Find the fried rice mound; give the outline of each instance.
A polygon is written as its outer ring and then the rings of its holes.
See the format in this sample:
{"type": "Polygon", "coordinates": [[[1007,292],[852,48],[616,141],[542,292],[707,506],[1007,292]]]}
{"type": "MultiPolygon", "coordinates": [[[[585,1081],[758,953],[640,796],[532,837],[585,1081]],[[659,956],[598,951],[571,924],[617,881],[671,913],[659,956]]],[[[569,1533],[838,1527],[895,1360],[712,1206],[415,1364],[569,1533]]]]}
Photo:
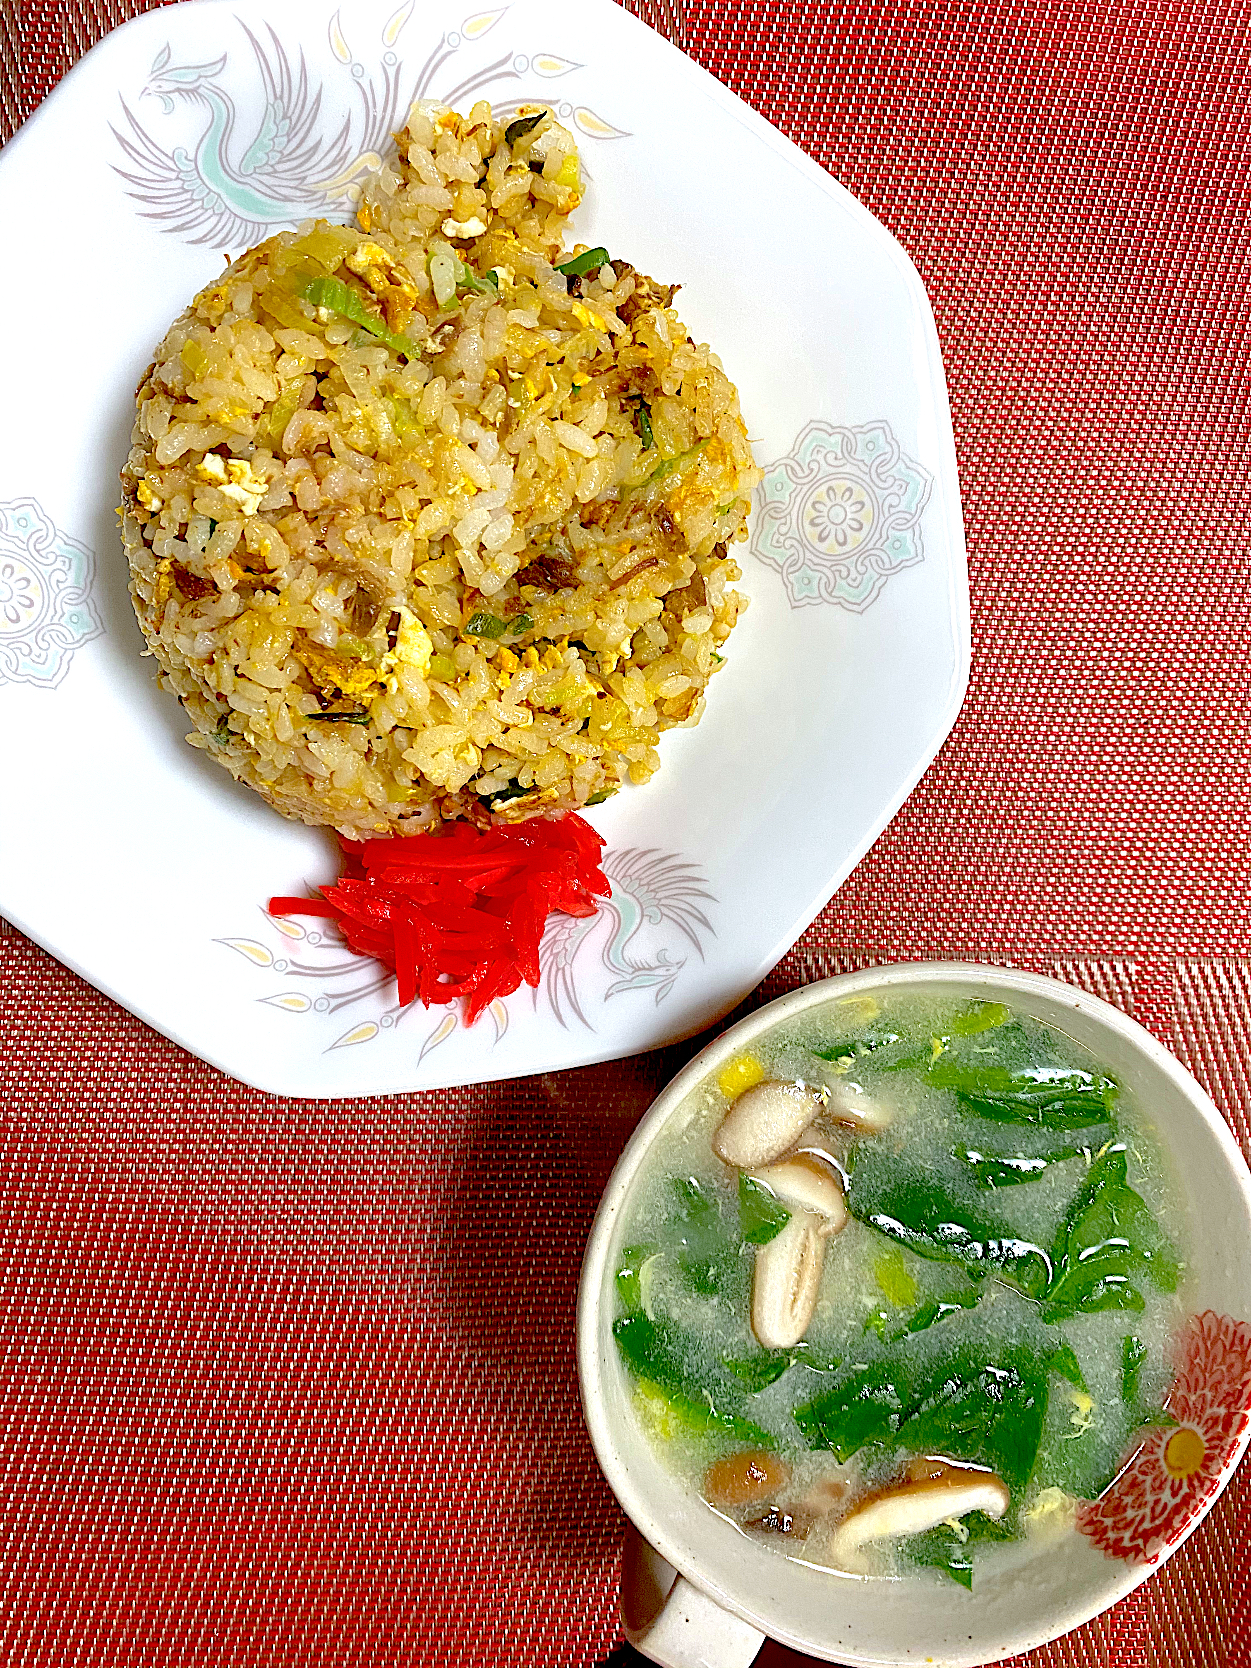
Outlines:
{"type": "Polygon", "coordinates": [[[355,227],[316,222],[272,238],[243,255],[174,322],[143,379],[123,488],[122,523],[135,609],[149,649],[194,726],[188,738],[287,816],[359,839],[420,830],[459,816],[484,824],[594,804],[656,772],[660,731],[695,724],[743,601],[728,546],[744,537],[756,471],[735,390],[712,351],[693,341],[672,306],[674,292],[619,259],[564,248],[567,219],[583,195],[574,138],[537,106],[502,121],[482,102],[465,116],[433,103],[414,105],[393,161],[366,179],[355,227]]]}

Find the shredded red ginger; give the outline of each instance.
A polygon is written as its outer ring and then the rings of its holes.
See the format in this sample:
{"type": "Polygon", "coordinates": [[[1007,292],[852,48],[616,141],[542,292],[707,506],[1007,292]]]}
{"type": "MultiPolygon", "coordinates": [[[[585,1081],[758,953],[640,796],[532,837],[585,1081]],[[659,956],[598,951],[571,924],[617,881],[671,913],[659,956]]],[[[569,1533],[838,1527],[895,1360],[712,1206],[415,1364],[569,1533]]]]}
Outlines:
{"type": "Polygon", "coordinates": [[[443,1004],[465,996],[470,1025],[494,998],[508,995],[523,982],[539,985],[538,949],[550,912],[586,917],[596,912],[595,898],[607,896],[611,888],[598,863],[604,840],[578,815],[570,813],[555,821],[542,818],[481,830],[464,821],[447,825],[441,832],[357,842],[341,841],[345,865],[338,881],[321,889],[321,898],[273,897],[268,908],[274,915],[307,914],[335,920],[353,952],[377,959],[396,972],[399,1003],[443,1004]]]}

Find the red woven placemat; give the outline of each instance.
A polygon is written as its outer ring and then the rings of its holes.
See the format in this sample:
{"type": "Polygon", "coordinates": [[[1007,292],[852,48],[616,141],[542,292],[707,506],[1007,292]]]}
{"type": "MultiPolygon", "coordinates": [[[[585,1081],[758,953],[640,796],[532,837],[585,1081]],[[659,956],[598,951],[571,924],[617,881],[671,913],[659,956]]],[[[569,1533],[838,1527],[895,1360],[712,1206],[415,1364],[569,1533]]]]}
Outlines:
{"type": "MultiPolygon", "coordinates": [[[[37,1668],[271,1664],[594,1665],[613,1651],[619,1514],[596,1469],[578,1412],[572,1351],[576,1262],[599,1191],[630,1126],[688,1050],[501,1086],[354,1103],[287,1102],[244,1089],[166,1043],[11,931],[0,937],[0,1264],[0,1504],[4,1534],[3,1661],[37,1668]]],[[[1246,0],[963,4],[902,0],[852,6],[732,0],[641,0],[635,8],[823,162],[889,226],[920,266],[935,307],[950,382],[973,578],[974,674],[967,706],[944,753],[874,850],[753,1001],[850,965],[938,954],[1011,962],[1073,979],[1133,1011],[1196,1072],[1251,1149],[1251,933],[1248,922],[1248,321],[1244,284],[1251,243],[1251,7],[1246,0]]],[[[1024,1659],[1035,1668],[1247,1668],[1251,1661],[1251,1481],[1245,1468],[1201,1530],[1151,1582],[1103,1619],[1024,1659]]],[[[0,9],[5,136],[82,51],[142,3],[79,0],[0,9]]],[[[768,1647],[761,1663],[800,1660],[768,1647]]]]}

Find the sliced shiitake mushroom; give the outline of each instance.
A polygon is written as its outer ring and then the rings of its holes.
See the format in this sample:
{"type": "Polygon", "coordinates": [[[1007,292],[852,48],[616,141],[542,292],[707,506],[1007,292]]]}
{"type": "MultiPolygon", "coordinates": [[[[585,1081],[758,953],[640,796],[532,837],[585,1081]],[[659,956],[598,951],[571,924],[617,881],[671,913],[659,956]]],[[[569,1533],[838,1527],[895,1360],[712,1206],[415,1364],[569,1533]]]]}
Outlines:
{"type": "Polygon", "coordinates": [[[820,1109],[821,1099],[818,1093],[803,1083],[768,1079],[748,1089],[735,1101],[713,1137],[713,1149],[723,1161],[739,1168],[751,1170],[774,1162],[791,1149],[820,1109]]]}
{"type": "Polygon", "coordinates": [[[818,1214],[799,1207],[775,1237],[757,1249],[753,1280],[751,1323],[756,1339],[767,1349],[788,1349],[801,1341],[815,1313],[825,1253],[824,1221],[818,1214]]]}
{"type": "Polygon", "coordinates": [[[957,1519],[977,1510],[996,1520],[1004,1516],[1011,1500],[1008,1488],[995,1473],[945,1466],[941,1475],[916,1480],[912,1478],[862,1499],[836,1528],[829,1550],[836,1561],[852,1558],[869,1542],[905,1537],[929,1530],[950,1519],[957,1519]]]}

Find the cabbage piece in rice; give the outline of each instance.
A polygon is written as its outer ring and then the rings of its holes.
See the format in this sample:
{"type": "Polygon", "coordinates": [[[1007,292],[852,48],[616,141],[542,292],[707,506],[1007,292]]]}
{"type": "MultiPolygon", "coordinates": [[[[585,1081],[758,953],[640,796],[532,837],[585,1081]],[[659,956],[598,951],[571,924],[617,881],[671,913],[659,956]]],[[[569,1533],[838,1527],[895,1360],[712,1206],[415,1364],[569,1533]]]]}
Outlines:
{"type": "Polygon", "coordinates": [[[654,774],[660,731],[697,722],[725,641],[743,606],[728,546],[743,537],[756,471],[734,389],[713,353],[691,339],[672,307],[673,292],[618,260],[570,279],[554,270],[582,186],[573,138],[547,114],[525,134],[478,105],[467,116],[419,103],[399,137],[398,158],[367,181],[355,228],[316,223],[274,237],[237,259],[172,326],[140,386],[131,453],[123,473],[123,527],[134,605],[148,645],[195,727],[189,738],[286,815],[358,838],[415,830],[458,815],[478,821],[580,807],[654,774]]]}

